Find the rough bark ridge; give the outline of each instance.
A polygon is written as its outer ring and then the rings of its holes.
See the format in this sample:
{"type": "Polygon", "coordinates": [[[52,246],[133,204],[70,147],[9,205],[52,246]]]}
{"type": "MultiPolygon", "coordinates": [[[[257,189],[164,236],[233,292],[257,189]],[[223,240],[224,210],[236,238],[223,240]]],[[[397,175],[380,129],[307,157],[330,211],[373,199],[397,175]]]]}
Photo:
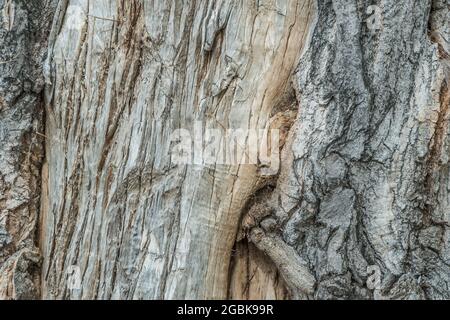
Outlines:
{"type": "Polygon", "coordinates": [[[35,298],[39,296],[39,268],[40,256],[37,249],[35,236],[38,218],[40,190],[40,170],[44,154],[43,139],[42,135],[44,126],[42,92],[44,85],[44,78],[42,74],[42,64],[46,51],[46,37],[52,18],[55,1],[34,1],[0,0],[0,7],[0,299],[35,298]]]}
{"type": "MultiPolygon", "coordinates": [[[[314,286],[309,282],[291,285],[291,290],[299,296],[319,299],[336,298],[388,298],[393,299],[426,298],[435,299],[450,298],[449,197],[449,144],[448,121],[449,91],[448,83],[449,43],[449,3],[445,1],[382,1],[377,3],[382,10],[382,22],[379,30],[371,30],[365,21],[367,9],[373,1],[318,1],[316,25],[308,49],[302,58],[295,78],[300,104],[299,118],[295,125],[289,155],[293,161],[286,163],[272,199],[277,205],[275,214],[283,228],[282,234],[283,242],[296,250],[300,263],[315,281],[314,286]],[[366,284],[373,265],[381,271],[381,285],[373,291],[366,284]]],[[[270,251],[280,254],[288,249],[272,244],[276,236],[259,229],[255,233],[255,241],[279,263],[283,262],[270,251]]],[[[287,283],[300,279],[288,269],[285,277],[287,283]]]]}

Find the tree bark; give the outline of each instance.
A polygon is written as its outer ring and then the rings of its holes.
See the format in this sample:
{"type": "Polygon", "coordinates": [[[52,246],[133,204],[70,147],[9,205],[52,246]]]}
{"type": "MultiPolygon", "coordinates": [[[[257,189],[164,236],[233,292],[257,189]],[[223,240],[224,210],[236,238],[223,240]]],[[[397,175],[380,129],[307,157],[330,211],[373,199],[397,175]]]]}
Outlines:
{"type": "Polygon", "coordinates": [[[52,19],[55,3],[50,0],[20,1],[0,0],[0,25],[0,299],[10,299],[35,298],[39,297],[40,277],[40,256],[37,246],[36,234],[39,212],[39,202],[41,186],[40,172],[44,154],[43,134],[44,130],[44,108],[42,96],[44,85],[44,78],[42,74],[42,62],[47,50],[46,42],[52,19]]]}
{"type": "Polygon", "coordinates": [[[302,58],[295,78],[300,100],[300,114],[294,129],[291,149],[293,161],[287,165],[274,195],[278,200],[277,212],[284,224],[283,239],[296,250],[316,279],[313,298],[378,298],[405,299],[412,298],[449,299],[448,285],[450,280],[449,257],[449,169],[448,165],[449,145],[448,120],[449,94],[448,79],[449,55],[449,3],[445,1],[382,1],[382,22],[379,30],[372,32],[362,20],[365,12],[364,1],[321,1],[317,9],[317,21],[308,51],[302,58]],[[367,290],[367,269],[372,266],[380,269],[382,283],[376,291],[367,290]]]}
{"type": "Polygon", "coordinates": [[[450,5],[449,1],[283,0],[238,1],[86,0],[34,1],[27,5],[18,1],[3,1],[3,20],[0,74],[0,128],[5,128],[0,153],[0,298],[38,297],[52,299],[450,299],[449,197],[449,137],[450,5]],[[226,147],[226,137],[231,128],[237,130],[240,148],[251,150],[256,145],[273,156],[269,165],[280,164],[279,170],[269,171],[261,151],[256,162],[220,161],[220,154],[198,153],[206,146],[226,147]],[[173,133],[191,134],[188,163],[177,162],[173,151],[182,136],[173,133]],[[277,144],[255,142],[252,132],[279,133],[277,144]],[[18,63],[11,64],[12,52],[20,52],[18,63]],[[207,129],[214,129],[222,138],[214,140],[207,129]],[[4,9],[13,2],[17,11],[4,9]]]}

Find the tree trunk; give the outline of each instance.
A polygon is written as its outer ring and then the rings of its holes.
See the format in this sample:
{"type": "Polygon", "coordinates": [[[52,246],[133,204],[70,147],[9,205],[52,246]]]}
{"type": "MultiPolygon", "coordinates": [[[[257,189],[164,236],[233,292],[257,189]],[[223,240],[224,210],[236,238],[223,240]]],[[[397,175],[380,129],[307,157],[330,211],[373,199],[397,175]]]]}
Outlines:
{"type": "Polygon", "coordinates": [[[33,1],[28,6],[21,1],[0,1],[4,9],[0,45],[0,134],[0,173],[0,298],[91,299],[435,299],[450,298],[450,258],[449,219],[450,205],[448,108],[449,104],[450,5],[448,1],[282,0],[237,1],[87,0],[33,1]]]}
{"type": "Polygon", "coordinates": [[[44,85],[44,78],[42,74],[42,61],[48,48],[46,43],[56,1],[46,0],[22,1],[0,0],[0,175],[0,299],[35,298],[39,296],[40,278],[39,263],[40,259],[36,235],[39,213],[39,202],[41,186],[40,172],[44,154],[43,134],[44,130],[44,108],[42,96],[44,85]]]}

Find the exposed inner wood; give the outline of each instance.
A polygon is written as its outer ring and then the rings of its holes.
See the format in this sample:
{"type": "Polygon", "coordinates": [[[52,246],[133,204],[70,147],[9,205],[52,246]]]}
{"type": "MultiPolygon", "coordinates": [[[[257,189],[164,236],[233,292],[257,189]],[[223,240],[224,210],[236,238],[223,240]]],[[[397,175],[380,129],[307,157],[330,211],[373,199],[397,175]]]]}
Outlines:
{"type": "Polygon", "coordinates": [[[228,270],[242,211],[249,197],[265,183],[257,164],[217,165],[172,165],[170,153],[170,135],[177,127],[195,131],[194,125],[199,123],[205,128],[265,129],[269,125],[286,135],[286,124],[292,116],[277,117],[276,113],[296,108],[296,101],[292,99],[291,78],[307,36],[312,18],[312,1],[253,2],[219,1],[208,2],[118,1],[69,1],[53,45],[47,81],[52,84],[47,97],[47,150],[48,182],[44,187],[49,197],[43,196],[44,207],[49,209],[42,220],[43,280],[43,298],[226,298],[228,293],[228,270]],[[67,273],[71,266],[79,266],[83,285],[80,291],[67,288],[67,273]]]}
{"type": "Polygon", "coordinates": [[[268,256],[258,249],[251,243],[245,240],[237,242],[232,254],[232,259],[230,285],[228,298],[235,300],[283,300],[291,298],[283,279],[280,276],[277,268],[273,263],[268,256]]]}

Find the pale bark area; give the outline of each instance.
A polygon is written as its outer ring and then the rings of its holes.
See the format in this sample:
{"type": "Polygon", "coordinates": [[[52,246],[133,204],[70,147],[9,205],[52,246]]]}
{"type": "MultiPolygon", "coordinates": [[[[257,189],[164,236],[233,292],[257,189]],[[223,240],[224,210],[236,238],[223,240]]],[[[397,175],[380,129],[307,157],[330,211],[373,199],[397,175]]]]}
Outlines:
{"type": "Polygon", "coordinates": [[[42,95],[44,80],[42,73],[42,61],[46,52],[46,36],[51,23],[54,1],[22,1],[0,0],[0,13],[0,299],[35,298],[39,296],[39,285],[40,271],[39,266],[40,256],[36,244],[37,240],[35,236],[39,210],[40,184],[40,169],[44,155],[43,138],[44,119],[42,95]]]}
{"type": "Polygon", "coordinates": [[[2,62],[0,78],[0,128],[7,128],[8,135],[1,136],[0,163],[0,298],[16,298],[40,295],[47,299],[220,299],[435,299],[450,298],[449,104],[450,3],[446,0],[318,0],[201,1],[123,0],[60,0],[57,6],[36,0],[36,17],[55,12],[51,33],[43,25],[35,25],[36,38],[22,38],[2,28],[1,59],[6,60],[14,48],[33,58],[13,65],[2,62]],[[193,130],[196,120],[207,128],[282,128],[281,171],[274,177],[265,177],[260,165],[173,164],[171,135],[178,127],[193,130]],[[45,161],[38,179],[43,154],[39,132],[43,131],[44,117],[40,111],[43,67],[45,75],[45,161]],[[374,290],[367,285],[370,267],[381,270],[381,287],[374,290]],[[381,24],[374,30],[367,8],[374,4],[381,8],[381,24]],[[68,273],[74,267],[80,268],[80,289],[70,287],[68,273]],[[36,89],[28,89],[22,69],[30,70],[36,89]],[[45,63],[42,48],[48,35],[48,58],[45,63]],[[43,259],[38,283],[39,252],[43,259]],[[36,229],[40,193],[40,223],[36,229]],[[24,157],[21,150],[30,150],[31,158],[24,157]],[[29,288],[18,294],[15,285],[29,288]]]}
{"type": "Polygon", "coordinates": [[[311,16],[311,1],[69,1],[62,24],[57,29],[50,60],[46,131],[46,171],[42,212],[43,298],[135,298],[227,298],[229,265],[242,210],[250,195],[266,183],[254,165],[172,165],[170,159],[170,136],[176,128],[192,128],[195,120],[210,128],[265,128],[274,108],[284,111],[282,94],[290,90],[290,78],[299,58],[311,16]],[[72,266],[80,266],[82,277],[81,290],[67,290],[67,270],[72,266]]]}

